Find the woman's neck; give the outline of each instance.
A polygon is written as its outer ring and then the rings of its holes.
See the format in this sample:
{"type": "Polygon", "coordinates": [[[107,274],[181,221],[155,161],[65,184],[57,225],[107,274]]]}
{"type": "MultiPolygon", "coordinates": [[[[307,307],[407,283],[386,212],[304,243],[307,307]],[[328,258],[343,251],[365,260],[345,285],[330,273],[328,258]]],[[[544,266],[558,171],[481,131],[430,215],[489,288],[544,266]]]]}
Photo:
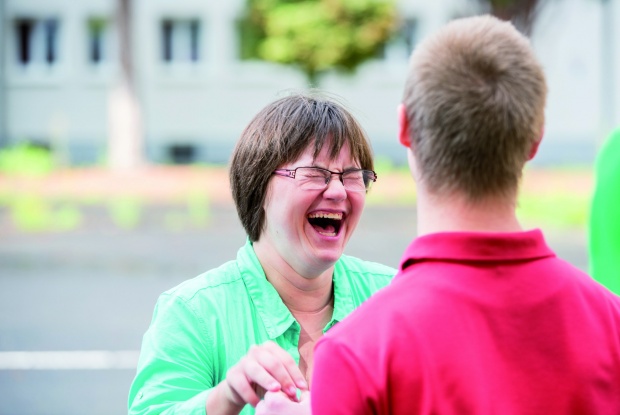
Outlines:
{"type": "Polygon", "coordinates": [[[285,261],[279,256],[273,254],[272,250],[265,251],[265,247],[258,243],[254,243],[254,248],[255,252],[268,280],[274,287],[288,308],[297,312],[315,312],[321,310],[331,303],[333,283],[332,284],[333,266],[315,275],[303,275],[295,270],[285,261]]]}

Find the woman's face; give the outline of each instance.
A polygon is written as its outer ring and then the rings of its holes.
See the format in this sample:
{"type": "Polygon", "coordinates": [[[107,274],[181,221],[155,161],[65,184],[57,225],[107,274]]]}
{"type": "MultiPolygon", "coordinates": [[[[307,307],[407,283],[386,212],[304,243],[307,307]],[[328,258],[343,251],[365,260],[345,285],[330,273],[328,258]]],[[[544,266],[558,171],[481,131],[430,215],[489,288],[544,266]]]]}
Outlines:
{"type": "MultiPolygon", "coordinates": [[[[264,244],[298,273],[307,278],[314,278],[331,266],[340,258],[348,241],[359,221],[365,202],[365,192],[347,191],[337,176],[333,175],[327,187],[323,190],[309,190],[301,189],[295,179],[274,175],[269,182],[265,207],[265,227],[259,239],[259,243],[264,244]],[[319,216],[330,220],[316,220],[319,216]]],[[[361,167],[349,156],[349,145],[344,145],[336,159],[330,160],[328,156],[329,149],[326,144],[316,159],[312,158],[312,148],[307,149],[297,161],[280,166],[279,168],[292,169],[299,167],[320,167],[337,172],[361,167]]]]}

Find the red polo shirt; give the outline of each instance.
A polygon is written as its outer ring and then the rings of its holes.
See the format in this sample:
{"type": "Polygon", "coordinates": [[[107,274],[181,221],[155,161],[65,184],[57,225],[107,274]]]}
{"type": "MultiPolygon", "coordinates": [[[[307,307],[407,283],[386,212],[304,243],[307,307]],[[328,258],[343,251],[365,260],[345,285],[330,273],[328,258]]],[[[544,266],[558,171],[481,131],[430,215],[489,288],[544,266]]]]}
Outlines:
{"type": "Polygon", "coordinates": [[[557,258],[546,244],[540,230],[515,233],[442,233],[426,235],[414,240],[404,254],[399,273],[390,285],[375,295],[325,335],[316,346],[312,393],[312,411],[316,415],[345,414],[494,414],[509,415],[546,414],[620,414],[620,299],[573,266],[557,258]]]}

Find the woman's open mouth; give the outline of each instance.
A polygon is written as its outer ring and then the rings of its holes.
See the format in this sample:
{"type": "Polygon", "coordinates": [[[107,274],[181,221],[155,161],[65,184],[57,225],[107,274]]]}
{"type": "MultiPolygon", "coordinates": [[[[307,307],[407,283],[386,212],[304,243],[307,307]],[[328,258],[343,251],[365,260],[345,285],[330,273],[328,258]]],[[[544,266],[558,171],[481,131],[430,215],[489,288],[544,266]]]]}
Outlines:
{"type": "Polygon", "coordinates": [[[308,215],[308,220],[315,230],[322,235],[334,237],[339,233],[342,224],[343,218],[343,213],[319,212],[314,212],[308,215]]]}

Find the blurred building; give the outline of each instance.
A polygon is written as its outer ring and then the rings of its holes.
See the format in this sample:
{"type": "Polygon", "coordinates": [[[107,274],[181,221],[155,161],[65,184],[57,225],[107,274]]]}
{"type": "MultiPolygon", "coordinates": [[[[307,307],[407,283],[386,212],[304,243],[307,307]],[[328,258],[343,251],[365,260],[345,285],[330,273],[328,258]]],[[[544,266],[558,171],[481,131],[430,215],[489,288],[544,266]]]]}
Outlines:
{"type": "MultiPolygon", "coordinates": [[[[254,114],[265,104],[288,91],[305,88],[306,80],[295,68],[241,59],[238,22],[244,11],[245,0],[210,1],[202,0],[133,0],[132,26],[135,84],[140,104],[147,159],[156,162],[226,162],[236,139],[254,114]]],[[[73,164],[97,162],[106,154],[109,131],[108,112],[111,87],[119,80],[118,35],[115,17],[116,0],[0,0],[0,141],[5,145],[27,140],[52,147],[73,164]]],[[[547,72],[550,90],[547,112],[546,140],[541,148],[540,162],[557,163],[591,162],[605,129],[620,122],[613,105],[620,110],[620,40],[613,42],[620,32],[609,38],[609,21],[620,22],[619,0],[609,0],[604,14],[602,0],[557,0],[549,3],[537,20],[532,39],[547,72]]],[[[471,14],[479,10],[468,0],[438,0],[431,2],[400,0],[401,28],[379,57],[363,65],[352,77],[331,72],[322,79],[320,87],[343,97],[369,133],[376,153],[402,163],[404,156],[396,141],[396,107],[400,100],[410,51],[420,39],[453,17],[471,14]]]]}

